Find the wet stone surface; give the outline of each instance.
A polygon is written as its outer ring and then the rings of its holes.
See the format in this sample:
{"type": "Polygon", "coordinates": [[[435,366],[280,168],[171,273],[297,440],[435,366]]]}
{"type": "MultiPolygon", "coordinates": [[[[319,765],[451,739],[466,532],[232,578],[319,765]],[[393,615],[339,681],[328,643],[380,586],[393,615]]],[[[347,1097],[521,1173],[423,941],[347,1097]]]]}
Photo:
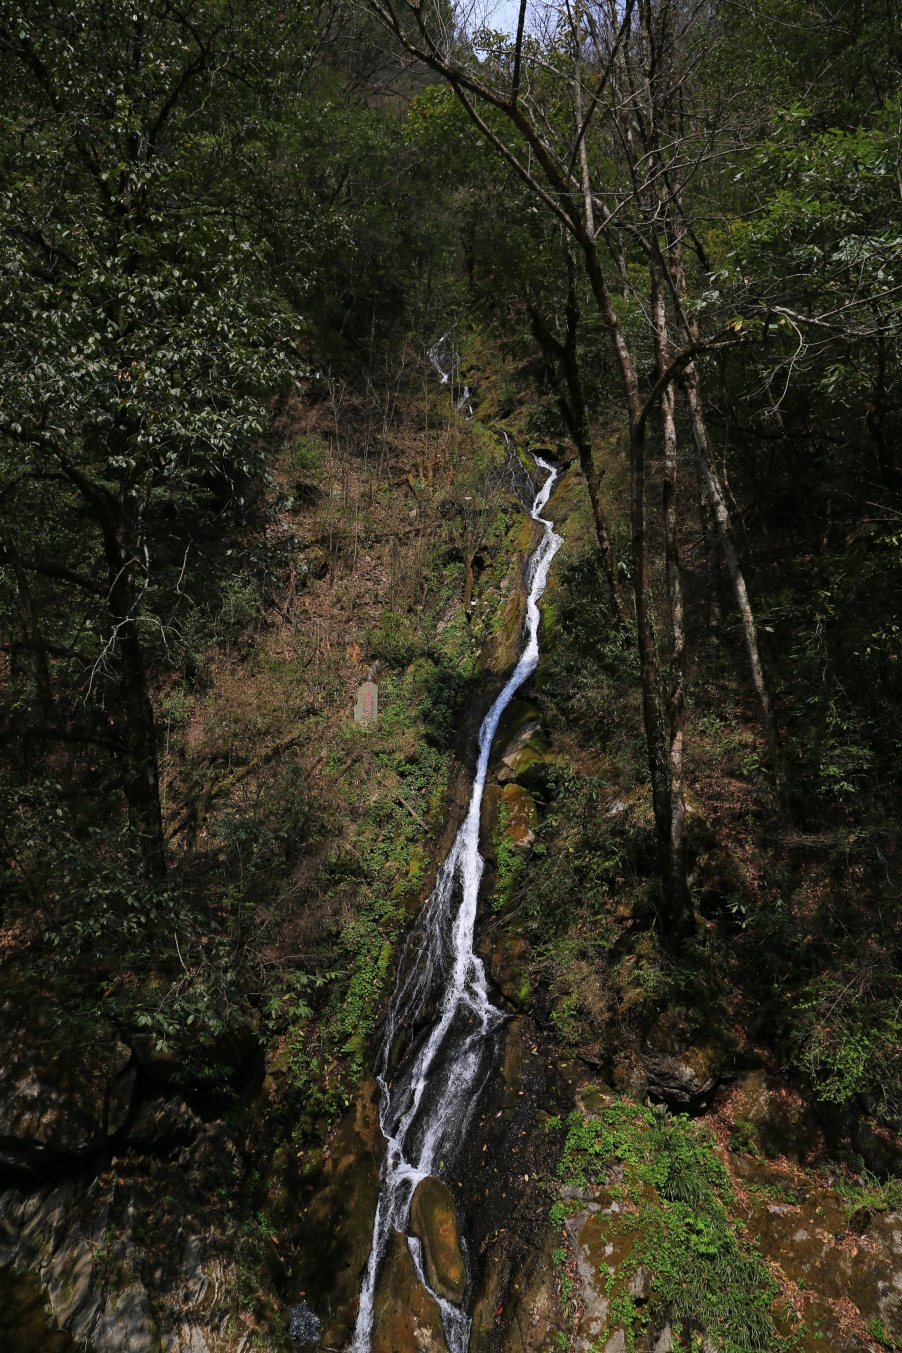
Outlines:
{"type": "Polygon", "coordinates": [[[322,1327],[322,1323],[318,1316],[305,1304],[300,1304],[291,1308],[289,1313],[288,1330],[290,1338],[301,1347],[314,1347],[319,1343],[322,1327]]]}
{"type": "Polygon", "coordinates": [[[465,1295],[466,1275],[453,1196],[447,1185],[440,1179],[429,1177],[419,1183],[414,1193],[411,1206],[410,1233],[422,1241],[425,1273],[428,1285],[441,1297],[459,1305],[465,1295]]]}

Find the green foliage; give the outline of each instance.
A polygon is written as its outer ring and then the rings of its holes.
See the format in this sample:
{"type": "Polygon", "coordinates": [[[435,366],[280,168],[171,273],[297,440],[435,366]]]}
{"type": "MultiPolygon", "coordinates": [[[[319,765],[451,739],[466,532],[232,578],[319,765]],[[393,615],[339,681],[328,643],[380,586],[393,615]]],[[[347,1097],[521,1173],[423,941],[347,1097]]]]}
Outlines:
{"type": "Polygon", "coordinates": [[[492,898],[492,908],[497,911],[503,911],[510,901],[513,890],[522,865],[522,857],[515,848],[511,835],[508,831],[508,815],[506,807],[502,801],[499,811],[494,843],[496,866],[496,880],[492,898]]]}
{"type": "Polygon", "coordinates": [[[652,1274],[651,1310],[662,1317],[666,1310],[676,1325],[700,1325],[715,1348],[726,1353],[748,1353],[782,1347],[769,1314],[776,1289],[761,1258],[744,1242],[730,1214],[732,1197],[725,1168],[715,1152],[713,1139],[686,1117],[670,1117],[665,1111],[620,1101],[604,1109],[598,1117],[587,1121],[578,1113],[571,1114],[559,1174],[568,1184],[605,1184],[613,1198],[639,1203],[638,1213],[624,1211],[608,1223],[612,1233],[632,1236],[629,1257],[609,1282],[614,1295],[609,1324],[626,1323],[631,1342],[638,1327],[649,1321],[619,1287],[643,1264],[652,1274]]]}
{"type": "Polygon", "coordinates": [[[881,1320],[876,1318],[865,1322],[865,1330],[870,1336],[883,1346],[890,1349],[897,1349],[899,1346],[888,1334],[881,1320]]]}

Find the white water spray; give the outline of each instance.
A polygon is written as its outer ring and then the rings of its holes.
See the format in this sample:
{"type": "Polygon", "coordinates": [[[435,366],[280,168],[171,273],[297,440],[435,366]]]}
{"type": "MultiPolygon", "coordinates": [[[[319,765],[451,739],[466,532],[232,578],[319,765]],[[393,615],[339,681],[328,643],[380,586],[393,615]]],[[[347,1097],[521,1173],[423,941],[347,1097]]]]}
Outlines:
{"type": "MultiPolygon", "coordinates": [[[[526,643],[516,668],[481,724],[477,766],[467,814],[438,873],[434,889],[402,954],[397,983],[388,1009],[384,1034],[375,1072],[380,1089],[380,1125],[387,1146],[368,1264],[363,1278],[351,1353],[370,1353],[375,1295],[380,1265],[393,1231],[406,1231],[413,1192],[422,1178],[438,1174],[456,1153],[492,1063],[492,1035],[505,1017],[488,999],[485,970],[473,947],[478,896],[484,861],[479,851],[480,812],[492,743],[503,711],[538,664],[539,601],[544,591],[551,562],[563,541],[541,515],[559,472],[537,456],[535,463],[549,474],[532,505],[531,516],[544,527],[543,537],[530,559],[525,627],[526,643]],[[395,1045],[402,1030],[406,1030],[411,1043],[397,1065],[393,1065],[395,1045]],[[435,1011],[418,1034],[427,1008],[435,1011]]],[[[440,1308],[449,1353],[466,1353],[471,1321],[465,1310],[433,1294],[440,1308]]],[[[418,1276],[426,1287],[419,1240],[407,1240],[418,1276]]]]}
{"type": "Polygon", "coordinates": [[[440,384],[447,384],[453,372],[453,357],[451,370],[445,371],[440,360],[442,356],[444,343],[448,335],[444,333],[427,353],[427,357],[440,379],[440,384]]]}

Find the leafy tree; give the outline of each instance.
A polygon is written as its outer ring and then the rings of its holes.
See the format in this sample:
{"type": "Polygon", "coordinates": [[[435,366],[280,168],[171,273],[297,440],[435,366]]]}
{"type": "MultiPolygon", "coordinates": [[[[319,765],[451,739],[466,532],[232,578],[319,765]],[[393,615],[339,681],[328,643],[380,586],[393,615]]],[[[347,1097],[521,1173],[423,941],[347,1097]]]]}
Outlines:
{"type": "Polygon", "coordinates": [[[295,366],[291,320],[273,303],[260,242],[245,233],[232,194],[221,191],[220,126],[251,89],[264,94],[287,44],[304,42],[306,14],[292,5],[271,20],[250,4],[125,4],[118,0],[81,0],[65,7],[45,2],[0,6],[0,160],[5,187],[0,204],[0,454],[3,561],[15,590],[20,626],[12,648],[30,664],[31,689],[6,736],[100,743],[122,758],[131,834],[148,876],[161,876],[165,867],[158,783],[156,733],[147,675],[147,646],[153,632],[164,641],[178,600],[200,566],[190,521],[234,501],[261,467],[261,437],[273,391],[295,366]]]}

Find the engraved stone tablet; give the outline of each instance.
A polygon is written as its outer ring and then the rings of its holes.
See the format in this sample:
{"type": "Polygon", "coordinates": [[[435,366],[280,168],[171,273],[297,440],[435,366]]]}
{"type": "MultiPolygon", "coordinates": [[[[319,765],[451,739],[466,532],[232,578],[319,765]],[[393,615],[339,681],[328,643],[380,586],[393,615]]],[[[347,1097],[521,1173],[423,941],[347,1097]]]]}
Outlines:
{"type": "Polygon", "coordinates": [[[375,682],[367,681],[358,689],[354,711],[354,720],[359,724],[370,724],[376,721],[378,714],[378,688],[375,682]]]}

